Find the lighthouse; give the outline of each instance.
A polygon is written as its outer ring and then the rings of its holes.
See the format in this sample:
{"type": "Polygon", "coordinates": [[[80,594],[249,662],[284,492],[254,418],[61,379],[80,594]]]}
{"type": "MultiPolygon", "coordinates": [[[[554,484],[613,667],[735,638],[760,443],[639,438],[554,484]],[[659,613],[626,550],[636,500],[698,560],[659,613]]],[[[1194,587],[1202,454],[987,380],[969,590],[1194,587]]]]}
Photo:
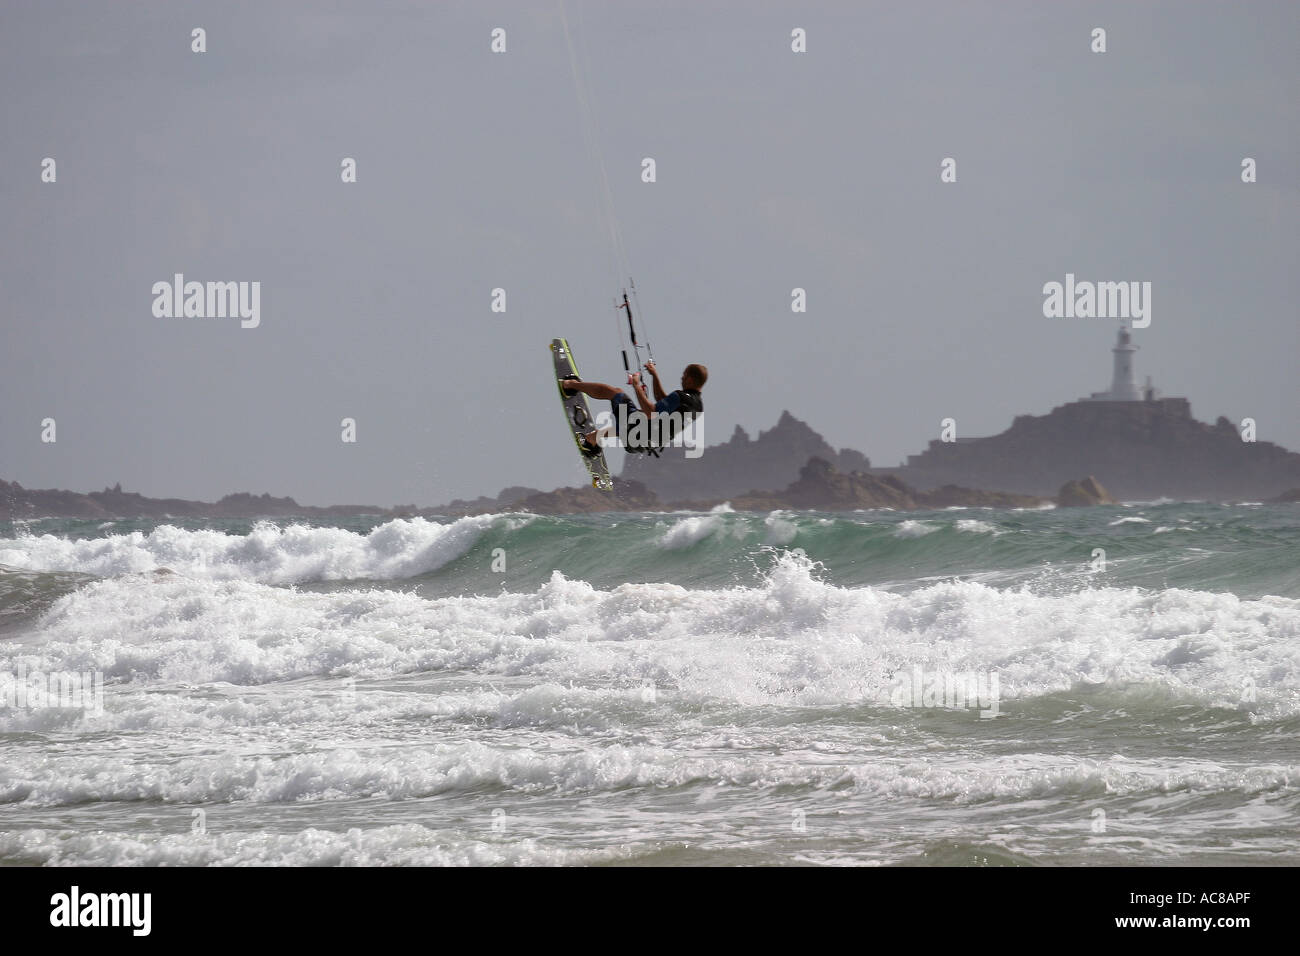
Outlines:
{"type": "Polygon", "coordinates": [[[1104,392],[1091,393],[1090,401],[1142,401],[1143,395],[1135,380],[1133,364],[1133,354],[1139,348],[1132,344],[1130,329],[1126,326],[1121,326],[1118,333],[1117,343],[1113,349],[1113,374],[1110,389],[1104,392]]]}

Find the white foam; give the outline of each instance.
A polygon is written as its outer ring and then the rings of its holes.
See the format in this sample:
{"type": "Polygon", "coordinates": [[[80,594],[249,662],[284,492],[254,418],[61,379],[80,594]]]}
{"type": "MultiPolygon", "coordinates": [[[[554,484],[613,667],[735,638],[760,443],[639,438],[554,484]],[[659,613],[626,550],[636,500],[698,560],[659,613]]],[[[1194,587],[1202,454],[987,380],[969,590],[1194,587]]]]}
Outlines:
{"type": "Polygon", "coordinates": [[[679,519],[658,539],[658,546],[671,550],[685,549],[721,531],[723,527],[721,518],[716,513],[705,516],[696,516],[679,519]]]}
{"type": "Polygon", "coordinates": [[[165,524],[149,532],[76,540],[51,535],[27,536],[0,541],[0,565],[27,570],[84,572],[104,577],[166,569],[193,577],[243,580],[274,584],[361,578],[385,580],[411,577],[432,571],[463,555],[495,521],[517,526],[532,519],[520,516],[483,515],[439,523],[418,518],[390,520],[365,534],[329,527],[314,528],[295,523],[284,528],[270,522],[260,522],[245,536],[213,530],[186,530],[165,524]]]}
{"type": "Polygon", "coordinates": [[[922,521],[911,519],[906,519],[897,526],[894,532],[894,536],[900,538],[917,538],[939,530],[937,526],[930,525],[922,521]]]}
{"type": "Polygon", "coordinates": [[[770,513],[764,520],[766,532],[765,540],[768,544],[777,545],[789,545],[797,535],[798,525],[784,513],[778,510],[770,513]]]}
{"type": "MultiPolygon", "coordinates": [[[[636,787],[665,788],[704,784],[751,789],[798,787],[858,795],[903,796],[971,803],[997,798],[1038,799],[1090,790],[1116,795],[1163,795],[1173,791],[1264,793],[1290,786],[1300,766],[1275,763],[1223,764],[1191,758],[1134,760],[1118,755],[1103,759],[1035,752],[937,760],[924,753],[900,753],[874,748],[866,760],[859,752],[821,748],[823,760],[810,762],[747,746],[744,733],[725,729],[711,738],[696,738],[691,753],[672,746],[587,742],[583,749],[431,742],[424,746],[342,747],[278,755],[237,752],[180,756],[152,763],[147,774],[115,754],[61,753],[50,755],[19,754],[0,768],[0,803],[37,807],[149,801],[190,806],[233,803],[292,804],[368,800],[418,800],[433,796],[499,790],[518,796],[556,794],[577,796],[614,792],[636,787]]],[[[801,742],[811,750],[815,739],[801,742]]]]}
{"type": "Polygon", "coordinates": [[[313,828],[295,832],[247,831],[197,833],[124,833],[100,830],[89,832],[32,829],[0,834],[0,861],[55,866],[481,866],[504,865],[582,865],[617,860],[630,855],[619,847],[601,851],[557,848],[535,839],[501,838],[493,841],[465,831],[434,830],[418,824],[403,824],[335,832],[313,828]]]}
{"type": "MultiPolygon", "coordinates": [[[[998,670],[1004,698],[1031,697],[1087,683],[1152,683],[1214,706],[1238,706],[1245,680],[1257,687],[1260,712],[1300,712],[1300,602],[1171,589],[1153,593],[1130,587],[1043,594],[1025,590],[998,590],[976,582],[941,582],[905,593],[828,586],[802,552],[781,554],[761,586],[689,590],[672,584],[626,584],[605,592],[557,573],[534,592],[435,599],[388,590],[303,592],[245,582],[132,576],[95,582],[59,599],[24,642],[0,642],[0,681],[21,664],[29,671],[101,671],[112,693],[159,685],[227,683],[246,686],[301,679],[459,673],[514,675],[539,683],[627,689],[650,679],[656,687],[701,700],[802,705],[839,704],[875,700],[898,672],[913,667],[955,672],[998,670]]],[[[0,710],[0,729],[16,718],[0,710]]]]}

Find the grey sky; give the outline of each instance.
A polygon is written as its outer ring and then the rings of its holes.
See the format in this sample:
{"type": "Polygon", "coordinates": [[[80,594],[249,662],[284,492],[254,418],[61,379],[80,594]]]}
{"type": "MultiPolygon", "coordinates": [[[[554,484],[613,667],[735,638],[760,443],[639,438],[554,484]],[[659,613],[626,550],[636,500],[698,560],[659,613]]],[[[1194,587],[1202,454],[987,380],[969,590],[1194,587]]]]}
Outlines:
{"type": "MultiPolygon", "coordinates": [[[[556,3],[6,3],[0,9],[0,476],[31,486],[92,490],[114,482],[144,493],[209,499],[236,490],[295,495],[302,503],[432,504],[520,483],[547,488],[583,480],[550,380],[549,338],[568,336],[586,378],[621,382],[607,244],[556,3]],[[178,271],[188,279],[261,281],[262,326],[243,330],[236,319],[154,318],[151,286],[178,271]],[[359,183],[340,183],[342,157],[358,159],[359,183]],[[339,441],[341,418],[358,420],[358,444],[339,441]],[[208,53],[190,53],[190,29],[207,29],[208,53]],[[507,30],[508,53],[488,51],[493,27],[507,30]],[[489,311],[491,289],[507,289],[508,313],[489,311]],[[43,157],[57,160],[58,183],[39,182],[43,157]],[[57,444],[39,441],[43,418],[58,420],[57,444]]],[[[784,408],[885,466],[922,449],[951,415],[961,436],[985,434],[1108,386],[1115,321],[1043,318],[1043,283],[1064,278],[1152,281],[1153,323],[1135,332],[1138,377],[1190,400],[1199,419],[1255,417],[1261,437],[1300,450],[1298,135],[1300,3],[579,3],[569,0],[569,23],[585,44],[614,197],[655,352],[672,379],[689,360],[708,364],[706,439],[770,427],[784,408]],[[790,290],[807,289],[809,313],[791,315],[790,290]],[[1089,52],[1092,27],[1107,29],[1108,53],[1089,52]],[[1244,156],[1257,159],[1259,183],[1240,183],[1244,156]],[[956,158],[957,183],[940,184],[939,162],[956,158]],[[808,53],[790,52],[792,28],[808,30],[808,53]],[[640,161],[655,158],[659,182],[640,183],[640,161]]]]}

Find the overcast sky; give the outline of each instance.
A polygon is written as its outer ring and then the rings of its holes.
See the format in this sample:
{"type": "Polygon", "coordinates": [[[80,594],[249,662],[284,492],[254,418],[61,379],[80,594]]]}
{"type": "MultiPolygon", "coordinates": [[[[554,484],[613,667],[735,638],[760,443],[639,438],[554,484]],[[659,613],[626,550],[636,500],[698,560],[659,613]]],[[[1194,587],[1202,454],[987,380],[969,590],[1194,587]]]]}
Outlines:
{"type": "MultiPolygon", "coordinates": [[[[303,503],[432,504],[518,485],[579,484],[584,474],[560,416],[547,342],[566,335],[587,379],[621,381],[612,296],[618,291],[557,3],[427,2],[72,3],[3,1],[0,20],[0,477],[31,486],[94,490],[115,482],[150,495],[211,499],[236,490],[294,495],[303,503]],[[152,285],[179,272],[196,281],[260,281],[262,321],[154,317],[152,285]],[[358,183],[340,182],[343,157],[357,159],[358,183]],[[207,53],[190,52],[192,28],[206,29],[207,53]],[[357,443],[340,441],[342,418],[357,420],[357,443]],[[56,160],[57,183],[40,182],[44,158],[56,160]],[[495,27],[506,30],[507,53],[490,52],[495,27]],[[40,441],[44,418],[56,419],[57,442],[40,441]],[[490,311],[495,287],[507,291],[506,313],[490,311]]],[[[923,449],[949,415],[963,436],[988,434],[1109,385],[1115,320],[1043,317],[1043,283],[1065,279],[1152,282],[1151,326],[1135,331],[1137,377],[1190,400],[1199,419],[1255,417],[1261,437],[1300,450],[1299,199],[1300,3],[568,3],[569,28],[584,50],[613,197],[656,355],[674,380],[685,362],[708,364],[706,440],[771,427],[783,408],[884,466],[923,449]],[[1241,183],[1242,158],[1256,160],[1258,183],[1241,183]],[[791,313],[793,288],[807,289],[807,313],[791,313]],[[939,182],[943,158],[956,159],[957,182],[939,182]],[[1107,53],[1091,53],[1093,27],[1106,29],[1107,53]],[[791,52],[791,30],[807,30],[807,53],[791,52]],[[657,182],[641,182],[642,158],[656,160],[657,182]]]]}

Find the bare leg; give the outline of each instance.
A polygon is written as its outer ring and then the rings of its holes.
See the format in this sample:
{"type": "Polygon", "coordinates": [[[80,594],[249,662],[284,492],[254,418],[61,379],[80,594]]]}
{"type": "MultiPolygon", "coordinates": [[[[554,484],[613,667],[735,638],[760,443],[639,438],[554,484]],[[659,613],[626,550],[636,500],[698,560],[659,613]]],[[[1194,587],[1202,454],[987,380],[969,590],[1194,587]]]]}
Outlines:
{"type": "MultiPolygon", "coordinates": [[[[566,380],[562,383],[565,388],[580,392],[598,400],[610,400],[622,390],[618,387],[602,383],[573,380],[566,380]]],[[[582,436],[589,444],[595,446],[599,444],[601,439],[613,434],[613,428],[604,428],[590,431],[582,436]]]]}
{"type": "Polygon", "coordinates": [[[611,400],[615,394],[622,389],[608,384],[580,381],[565,381],[563,384],[565,388],[581,392],[599,400],[611,400]]]}

